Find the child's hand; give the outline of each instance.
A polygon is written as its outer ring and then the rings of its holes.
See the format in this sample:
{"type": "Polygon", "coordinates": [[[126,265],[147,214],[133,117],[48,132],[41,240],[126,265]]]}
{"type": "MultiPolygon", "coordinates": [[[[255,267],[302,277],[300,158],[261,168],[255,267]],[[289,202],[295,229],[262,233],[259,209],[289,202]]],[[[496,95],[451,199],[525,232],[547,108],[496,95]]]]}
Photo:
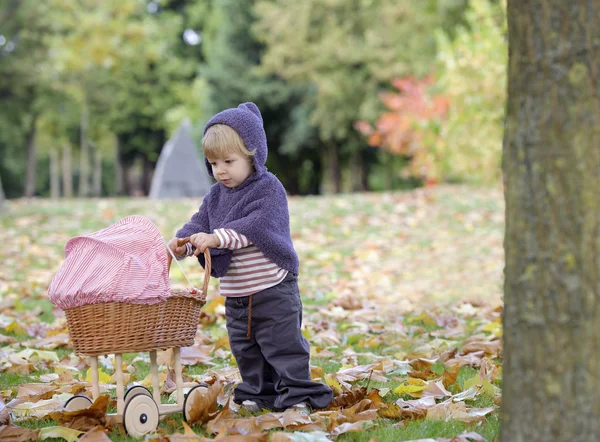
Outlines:
{"type": "Polygon", "coordinates": [[[186,254],[187,250],[185,245],[181,246],[177,245],[179,238],[173,238],[168,242],[167,246],[173,253],[177,259],[182,257],[186,254]]]}
{"type": "Polygon", "coordinates": [[[197,256],[202,253],[208,248],[215,248],[220,245],[220,241],[217,235],[213,234],[201,233],[190,236],[190,243],[197,248],[194,252],[194,255],[197,256]]]}

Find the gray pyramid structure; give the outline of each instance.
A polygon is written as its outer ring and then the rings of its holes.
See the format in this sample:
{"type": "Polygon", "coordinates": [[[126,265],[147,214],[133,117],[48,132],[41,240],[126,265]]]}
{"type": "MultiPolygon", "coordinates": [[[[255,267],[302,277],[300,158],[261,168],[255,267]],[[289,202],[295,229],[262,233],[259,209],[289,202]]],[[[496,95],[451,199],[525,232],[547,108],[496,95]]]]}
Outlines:
{"type": "Polygon", "coordinates": [[[153,199],[168,199],[198,197],[203,197],[208,191],[211,185],[211,179],[206,169],[203,159],[199,157],[194,143],[190,135],[191,124],[187,119],[180,126],[175,134],[164,146],[159,157],[151,186],[149,197],[153,199]]]}

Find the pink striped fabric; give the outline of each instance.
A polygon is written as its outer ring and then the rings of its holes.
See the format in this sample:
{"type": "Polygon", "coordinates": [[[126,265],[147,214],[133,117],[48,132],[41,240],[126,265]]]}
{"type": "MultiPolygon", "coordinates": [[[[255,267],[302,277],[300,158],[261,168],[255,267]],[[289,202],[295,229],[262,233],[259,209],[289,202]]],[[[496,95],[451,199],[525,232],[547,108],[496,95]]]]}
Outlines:
{"type": "Polygon", "coordinates": [[[217,229],[213,232],[219,237],[221,243],[219,248],[227,248],[234,251],[228,271],[220,280],[219,286],[221,295],[234,297],[241,296],[247,296],[277,285],[286,277],[288,271],[279,267],[265,256],[247,237],[230,229],[217,229]]]}
{"type": "Polygon", "coordinates": [[[70,239],[65,247],[65,260],[52,280],[48,290],[49,300],[63,310],[84,305],[108,302],[122,302],[146,304],[153,304],[164,300],[170,295],[170,289],[167,265],[167,251],[160,231],[150,220],[141,216],[128,216],[109,227],[100,231],[70,239]]]}

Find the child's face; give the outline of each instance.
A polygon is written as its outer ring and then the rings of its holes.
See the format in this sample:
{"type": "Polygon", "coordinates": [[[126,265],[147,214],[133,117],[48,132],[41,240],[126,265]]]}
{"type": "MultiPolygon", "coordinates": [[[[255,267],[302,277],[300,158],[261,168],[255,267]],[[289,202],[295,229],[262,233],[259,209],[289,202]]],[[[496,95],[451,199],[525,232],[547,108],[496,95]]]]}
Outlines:
{"type": "Polygon", "coordinates": [[[253,166],[247,158],[239,154],[231,153],[226,156],[222,159],[214,159],[208,158],[209,163],[211,164],[213,175],[217,181],[229,188],[235,188],[242,184],[253,172],[253,166]]]}

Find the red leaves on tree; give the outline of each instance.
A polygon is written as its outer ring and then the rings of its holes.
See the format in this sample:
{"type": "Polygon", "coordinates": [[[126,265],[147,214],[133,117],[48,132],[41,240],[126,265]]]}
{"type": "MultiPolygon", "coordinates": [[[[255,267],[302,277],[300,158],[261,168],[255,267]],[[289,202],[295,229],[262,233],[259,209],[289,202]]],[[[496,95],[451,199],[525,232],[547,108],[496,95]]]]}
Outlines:
{"type": "Polygon", "coordinates": [[[411,174],[425,178],[430,177],[430,155],[423,141],[423,134],[418,128],[419,124],[444,117],[449,107],[449,102],[447,98],[442,96],[430,96],[426,91],[433,81],[431,76],[418,80],[411,76],[394,79],[391,84],[399,91],[382,93],[380,98],[389,111],[382,114],[375,123],[374,127],[366,121],[357,122],[355,126],[357,130],[367,136],[369,145],[382,148],[392,153],[406,156],[411,158],[411,174]]]}

